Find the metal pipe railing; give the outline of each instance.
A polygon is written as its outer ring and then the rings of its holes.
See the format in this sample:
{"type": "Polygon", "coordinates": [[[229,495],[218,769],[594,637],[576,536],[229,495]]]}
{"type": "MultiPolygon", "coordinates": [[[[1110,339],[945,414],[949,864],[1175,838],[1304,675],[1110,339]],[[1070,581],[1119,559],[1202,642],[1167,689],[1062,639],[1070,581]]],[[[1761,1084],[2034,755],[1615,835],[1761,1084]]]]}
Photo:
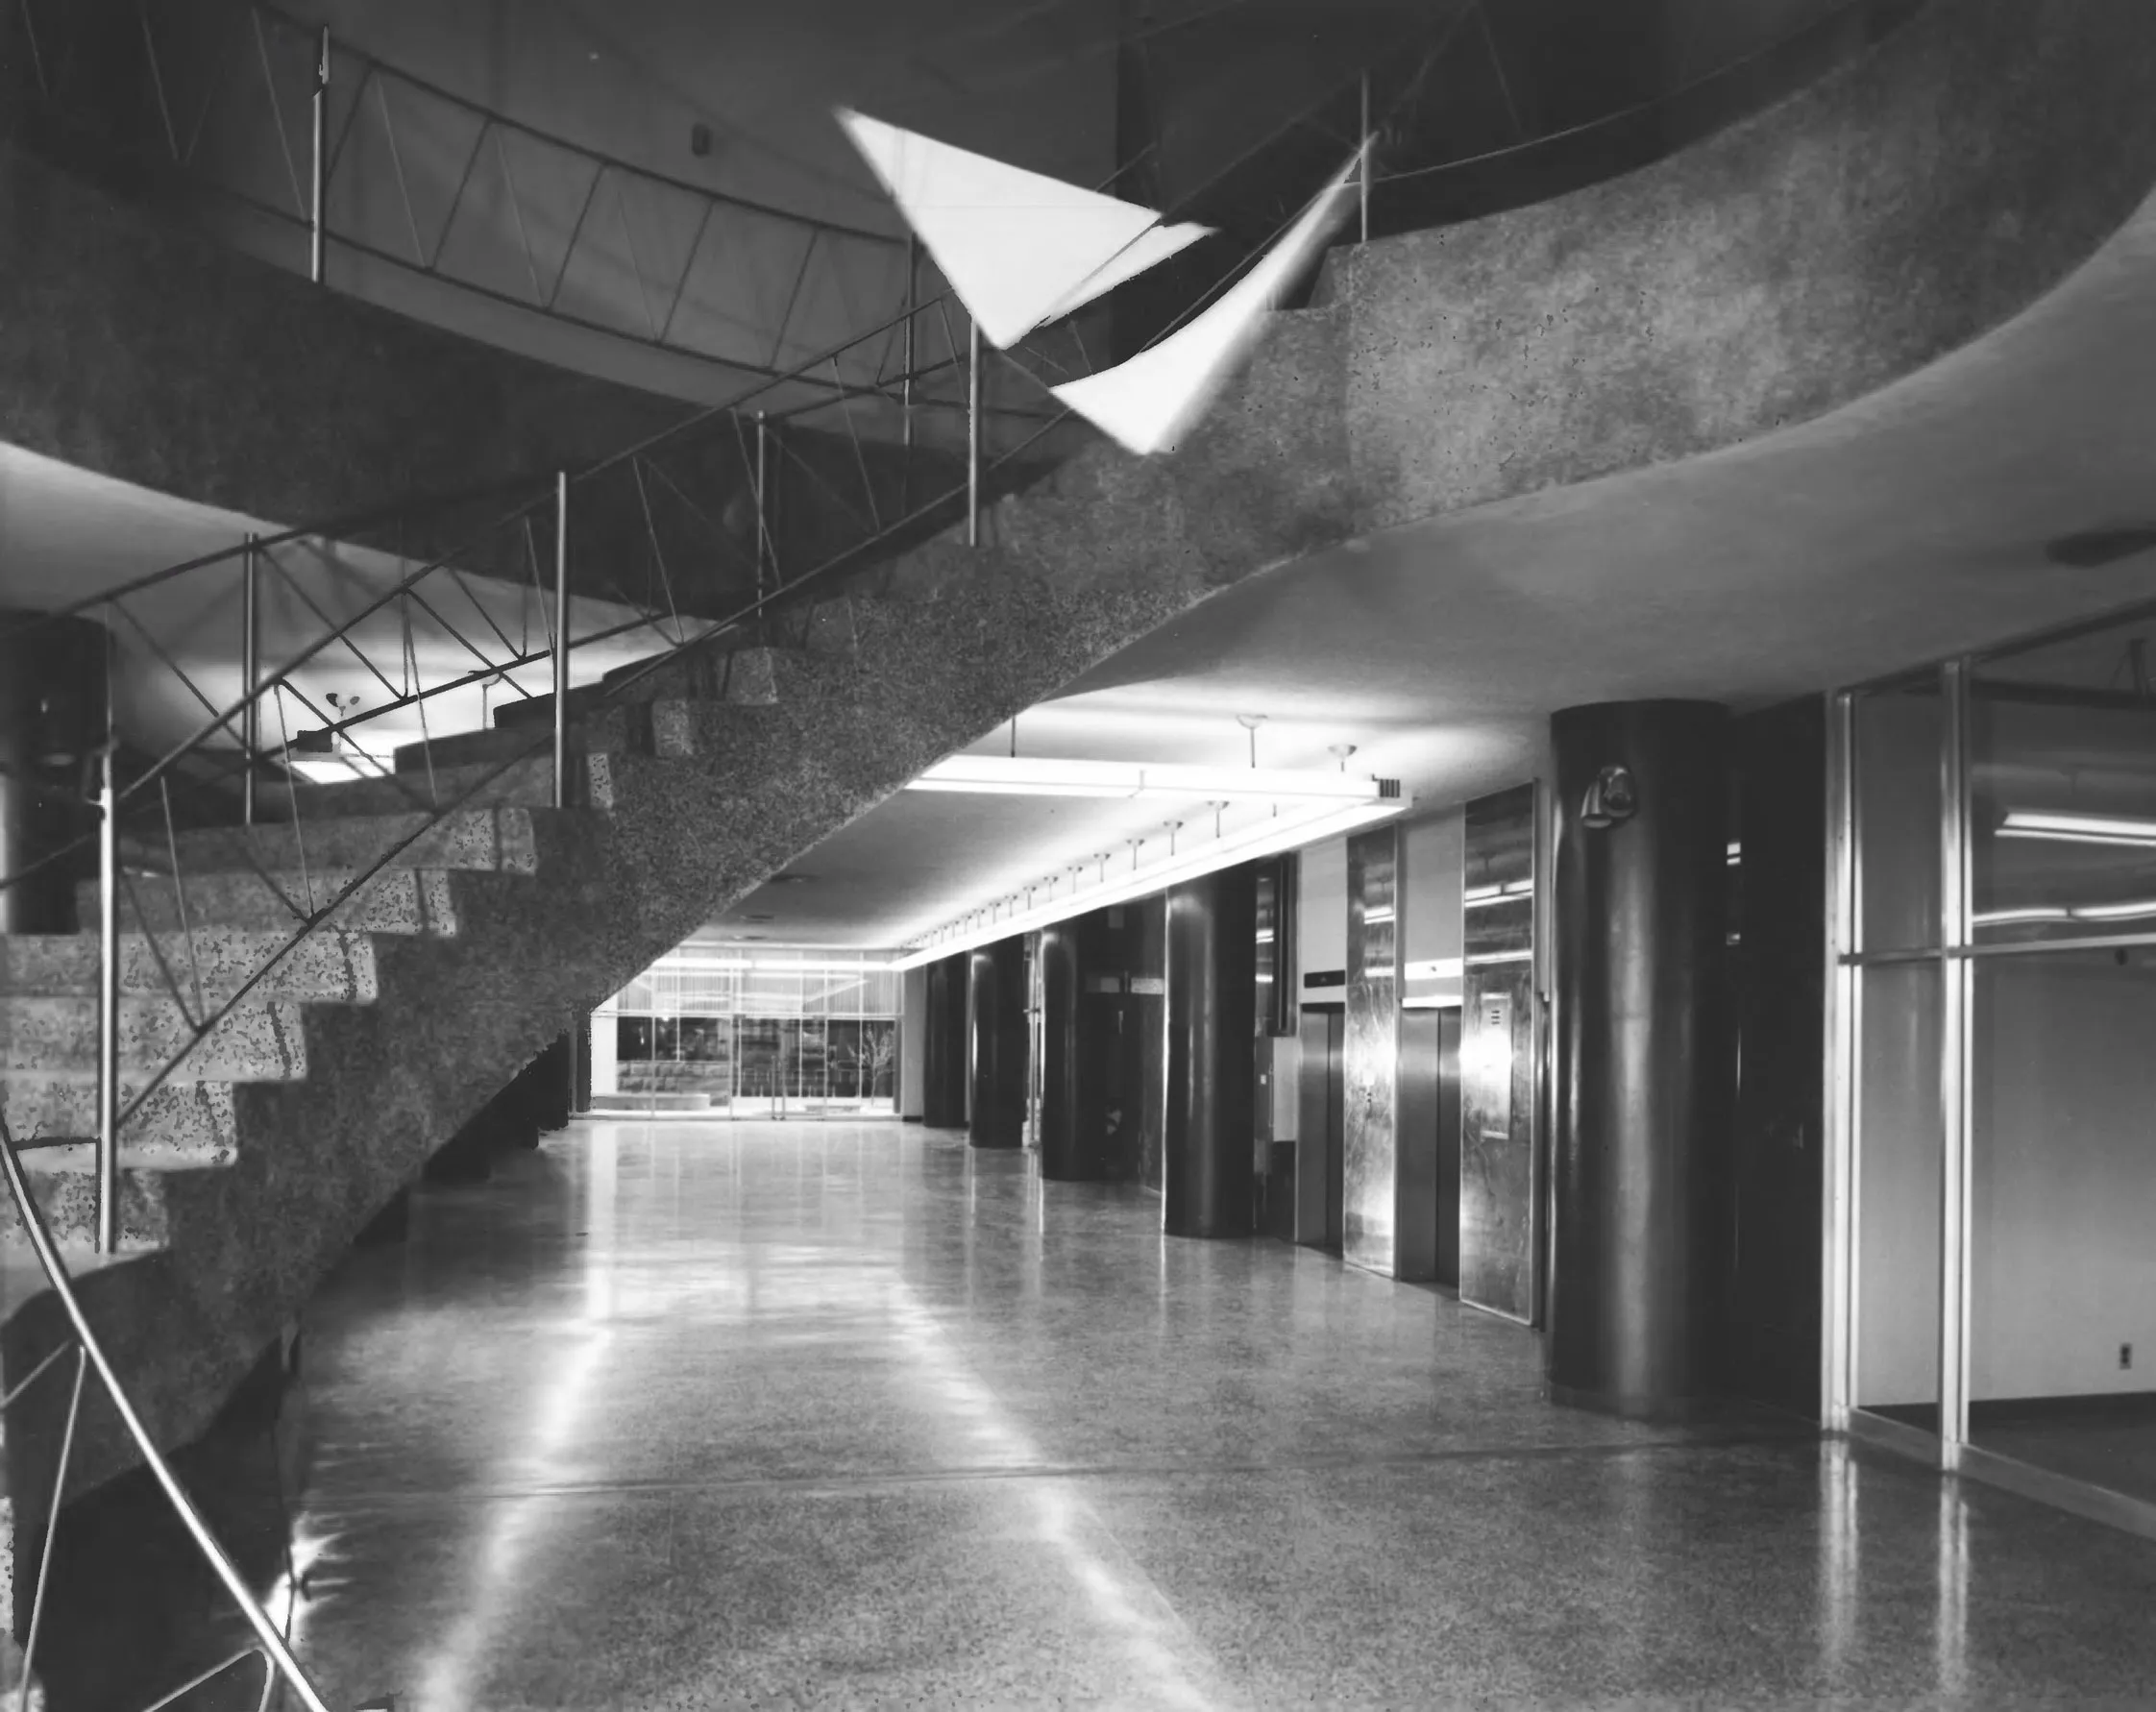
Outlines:
{"type": "Polygon", "coordinates": [[[569,693],[570,608],[569,604],[570,527],[569,476],[565,470],[557,475],[555,495],[554,622],[552,639],[551,779],[553,807],[568,808],[567,719],[569,693]]]}
{"type": "Polygon", "coordinates": [[[88,1320],[26,1179],[12,1135],[0,1116],[0,1162],[26,1234],[50,1287],[61,1304],[80,1351],[96,1372],[123,1426],[196,1547],[248,1624],[273,1666],[307,1712],[329,1712],[328,1705],[292,1654],[278,1627],[254,1597],[243,1577],[203,1519],[142,1422],[88,1320]]]}
{"type": "Polygon", "coordinates": [[[327,204],[329,161],[327,143],[327,124],[331,64],[331,37],[328,24],[320,26],[310,101],[311,152],[309,219],[309,279],[318,285],[326,281],[327,204]]]}
{"type": "Polygon", "coordinates": [[[119,1035],[119,956],[118,930],[119,861],[119,802],[116,740],[109,732],[100,756],[99,830],[99,991],[96,1175],[98,1193],[96,1241],[98,1252],[109,1256],[116,1251],[118,1227],[119,1035]]]}
{"type": "Polygon", "coordinates": [[[967,538],[968,546],[978,546],[980,537],[981,416],[982,408],[982,334],[978,320],[969,317],[968,371],[967,445],[967,538]]]}

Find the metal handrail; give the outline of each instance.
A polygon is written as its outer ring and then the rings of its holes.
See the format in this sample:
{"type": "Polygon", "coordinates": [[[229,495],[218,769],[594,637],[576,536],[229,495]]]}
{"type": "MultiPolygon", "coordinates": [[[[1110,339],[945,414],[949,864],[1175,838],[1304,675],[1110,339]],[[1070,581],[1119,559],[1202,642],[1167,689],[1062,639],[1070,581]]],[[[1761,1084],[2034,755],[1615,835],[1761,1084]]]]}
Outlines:
{"type": "MultiPolygon", "coordinates": [[[[292,1654],[282,1633],[254,1597],[243,1577],[196,1508],[135,1408],[85,1310],[30,1188],[4,1115],[0,1115],[0,1166],[40,1266],[68,1321],[79,1354],[75,1399],[60,1467],[53,1523],[57,1518],[80,1400],[83,1361],[94,1369],[126,1431],[194,1543],[256,1635],[260,1650],[307,1712],[329,1712],[328,1705],[292,1654]]],[[[27,1702],[32,1660],[25,1658],[23,1692],[27,1702]]],[[[40,1574],[37,1599],[41,1607],[45,1577],[40,1574]]],[[[53,1525],[47,1524],[48,1559],[53,1525]]]]}

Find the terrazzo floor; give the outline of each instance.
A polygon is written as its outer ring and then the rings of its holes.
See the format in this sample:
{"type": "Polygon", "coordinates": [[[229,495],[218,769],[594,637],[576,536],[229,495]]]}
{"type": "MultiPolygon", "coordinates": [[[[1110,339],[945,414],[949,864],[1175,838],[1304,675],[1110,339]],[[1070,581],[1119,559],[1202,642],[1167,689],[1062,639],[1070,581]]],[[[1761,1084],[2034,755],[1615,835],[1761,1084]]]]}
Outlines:
{"type": "Polygon", "coordinates": [[[313,1596],[297,1606],[295,1640],[336,1708],[395,1693],[398,1712],[752,1707],[1677,1705],[1680,1706],[2156,1704],[2156,1543],[1817,1438],[1764,1415],[1679,1427],[1626,1423],[1544,1403],[1534,1337],[1427,1288],[1398,1285],[1276,1241],[1164,1240],[1155,1199],[1123,1187],[1042,1184],[1029,1155],[972,1153],[958,1137],[897,1125],[583,1121],[473,1188],[424,1190],[404,1246],[356,1253],[317,1301],[306,1342],[313,1464],[294,1538],[313,1596]]]}

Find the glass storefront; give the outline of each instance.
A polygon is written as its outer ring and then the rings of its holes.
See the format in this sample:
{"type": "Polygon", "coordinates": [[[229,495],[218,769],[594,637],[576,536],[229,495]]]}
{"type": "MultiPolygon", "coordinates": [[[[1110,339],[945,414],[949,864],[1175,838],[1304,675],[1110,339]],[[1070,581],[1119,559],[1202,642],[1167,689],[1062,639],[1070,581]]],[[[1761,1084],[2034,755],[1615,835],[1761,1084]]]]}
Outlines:
{"type": "Polygon", "coordinates": [[[1941,1464],[2156,1531],[2156,685],[2149,667],[2156,610],[1964,659],[1838,697],[1838,962],[1836,1218],[1829,1234],[1839,1312],[1828,1370],[1829,1412],[1858,1433],[1934,1455],[1941,1464]]]}
{"type": "Polygon", "coordinates": [[[659,961],[594,1015],[594,1098],[662,1096],[723,1115],[753,1117],[895,1114],[901,979],[881,954],[758,946],[752,953],[725,944],[692,942],[659,961]]]}

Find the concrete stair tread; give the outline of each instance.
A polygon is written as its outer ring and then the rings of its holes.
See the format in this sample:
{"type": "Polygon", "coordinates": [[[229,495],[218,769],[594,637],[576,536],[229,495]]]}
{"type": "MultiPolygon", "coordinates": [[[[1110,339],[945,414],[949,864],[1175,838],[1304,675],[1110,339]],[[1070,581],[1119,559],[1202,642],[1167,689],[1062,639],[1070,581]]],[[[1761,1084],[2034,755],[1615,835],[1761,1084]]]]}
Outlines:
{"type": "MultiPolygon", "coordinates": [[[[95,1247],[97,1223],[97,1164],[95,1143],[81,1142],[24,1151],[21,1155],[27,1184],[49,1232],[64,1253],[95,1247]]],[[[118,1166],[120,1244],[123,1249],[148,1250],[165,1247],[171,1236],[170,1210],[174,1192],[184,1192],[187,1180],[229,1171],[229,1162],[146,1156],[123,1149],[118,1166]]],[[[28,1247],[30,1241],[12,1195],[0,1202],[0,1247],[28,1247]]]]}
{"type": "MultiPolygon", "coordinates": [[[[217,869],[187,877],[180,890],[167,878],[135,879],[132,895],[122,893],[120,917],[124,931],[168,932],[184,929],[181,896],[184,897],[184,925],[198,930],[208,925],[282,930],[287,936],[356,880],[362,869],[355,867],[304,869],[217,869]]],[[[328,928],[391,934],[454,934],[455,917],[447,870],[390,866],[372,873],[321,926],[328,928]]],[[[78,888],[78,909],[84,919],[97,918],[97,886],[93,880],[78,888]]]]}
{"type": "MultiPolygon", "coordinates": [[[[119,1010],[119,1052],[122,1067],[147,1076],[175,1062],[193,1076],[233,1082],[295,1080],[306,1076],[305,1032],[300,1002],[289,998],[243,999],[220,1015],[198,1040],[188,1007],[170,997],[122,995],[119,1010]]],[[[0,1000],[0,1066],[4,1069],[95,1074],[99,999],[90,995],[19,995],[0,1000]]]]}
{"type": "MultiPolygon", "coordinates": [[[[304,861],[308,868],[368,868],[385,856],[396,867],[529,872],[537,866],[530,807],[520,805],[485,805],[456,810],[437,820],[433,811],[423,806],[380,813],[304,818],[296,828],[289,820],[191,830],[178,835],[179,866],[183,875],[257,867],[297,871],[304,861]]],[[[168,852],[144,845],[141,851],[149,866],[162,869],[169,862],[168,852]]]]}
{"type": "MultiPolygon", "coordinates": [[[[167,970],[192,1001],[197,982],[209,1004],[221,1004],[290,942],[288,932],[202,923],[189,932],[122,933],[119,969],[122,993],[170,996],[167,970]]],[[[368,934],[325,925],[309,935],[251,991],[251,997],[371,1003],[379,991],[373,938],[368,934]]],[[[100,987],[100,943],[95,932],[71,935],[0,935],[0,1002],[14,996],[72,996],[95,994],[100,987]]]]}
{"type": "MultiPolygon", "coordinates": [[[[152,1090],[121,1131],[122,1145],[142,1152],[157,1151],[206,1160],[229,1158],[237,1145],[233,1082],[175,1073],[152,1090]]],[[[94,1138],[98,1128],[95,1072],[86,1069],[0,1070],[0,1108],[18,1147],[29,1151],[94,1138]]],[[[136,1100],[148,1079],[131,1073],[123,1064],[120,1091],[123,1112],[136,1100]]]]}

